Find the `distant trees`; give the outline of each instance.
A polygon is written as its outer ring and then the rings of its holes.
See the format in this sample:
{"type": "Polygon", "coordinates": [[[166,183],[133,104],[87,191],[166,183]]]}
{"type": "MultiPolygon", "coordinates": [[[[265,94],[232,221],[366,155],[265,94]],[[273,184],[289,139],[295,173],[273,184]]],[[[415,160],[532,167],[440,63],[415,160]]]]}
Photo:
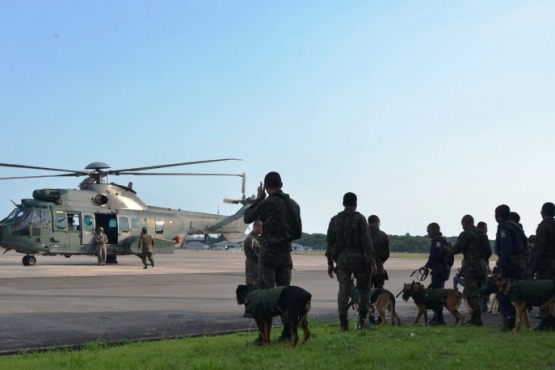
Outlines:
{"type": "MultiPolygon", "coordinates": [[[[388,235],[390,243],[390,252],[409,253],[428,253],[430,248],[430,240],[428,236],[412,236],[408,233],[402,236],[396,235],[388,235]]],[[[307,247],[311,247],[314,249],[326,249],[326,235],[317,233],[313,234],[302,233],[302,238],[295,242],[307,247]]],[[[453,245],[456,241],[457,237],[447,237],[447,240],[453,245]]]]}

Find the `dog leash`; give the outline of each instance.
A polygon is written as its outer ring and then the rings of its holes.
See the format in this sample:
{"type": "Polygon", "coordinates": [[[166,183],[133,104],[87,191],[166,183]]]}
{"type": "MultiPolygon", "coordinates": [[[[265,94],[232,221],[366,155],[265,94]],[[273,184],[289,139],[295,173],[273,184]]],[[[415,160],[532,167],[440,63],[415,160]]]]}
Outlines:
{"type": "Polygon", "coordinates": [[[424,281],[427,277],[429,273],[429,271],[428,269],[424,269],[420,268],[418,269],[413,271],[410,277],[413,277],[416,273],[416,278],[421,281],[424,281]]]}

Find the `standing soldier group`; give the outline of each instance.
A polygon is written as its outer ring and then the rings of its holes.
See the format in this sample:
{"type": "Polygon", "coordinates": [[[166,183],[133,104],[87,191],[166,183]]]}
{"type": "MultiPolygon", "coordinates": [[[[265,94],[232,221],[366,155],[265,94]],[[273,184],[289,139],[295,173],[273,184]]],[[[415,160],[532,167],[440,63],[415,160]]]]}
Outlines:
{"type": "MultiPolygon", "coordinates": [[[[352,191],[343,195],[343,210],[331,218],[327,232],[327,246],[326,253],[329,277],[334,278],[334,272],[340,285],[337,299],[340,327],[343,332],[349,330],[348,318],[349,300],[354,281],[360,293],[360,298],[357,329],[365,328],[369,309],[370,291],[372,287],[381,289],[388,278],[384,265],[389,257],[389,242],[386,234],[380,230],[380,219],[374,214],[367,219],[357,211],[357,197],[352,191]]],[[[280,175],[276,172],[269,172],[258,188],[257,198],[243,216],[246,223],[256,222],[251,233],[245,242],[247,283],[261,289],[290,285],[293,264],[291,257],[291,242],[301,237],[300,206],[281,190],[282,184],[280,175]]],[[[487,226],[483,221],[474,226],[474,217],[466,214],[461,221],[462,231],[452,248],[443,236],[437,223],[430,223],[426,229],[431,241],[429,259],[421,269],[431,271],[431,288],[443,288],[448,279],[455,254],[463,253],[463,263],[461,273],[464,283],[464,293],[472,310],[472,315],[466,325],[483,326],[481,314],[487,310],[487,298],[481,297],[479,288],[486,282],[489,270],[489,262],[492,252],[487,234],[487,226]]],[[[529,244],[519,221],[520,217],[504,204],[495,208],[495,218],[498,224],[495,242],[495,252],[498,257],[496,265],[508,283],[507,290],[520,279],[555,279],[555,204],[546,202],[541,209],[542,221],[538,226],[533,244],[529,244]]],[[[515,324],[515,309],[505,291],[496,293],[503,322],[503,330],[511,330],[515,324]]],[[[547,330],[555,329],[555,320],[548,311],[540,309],[541,324],[536,329],[547,330]]],[[[441,306],[435,310],[431,324],[445,324],[441,306]]],[[[289,340],[291,334],[286,320],[282,319],[284,327],[279,340],[289,340]]]]}

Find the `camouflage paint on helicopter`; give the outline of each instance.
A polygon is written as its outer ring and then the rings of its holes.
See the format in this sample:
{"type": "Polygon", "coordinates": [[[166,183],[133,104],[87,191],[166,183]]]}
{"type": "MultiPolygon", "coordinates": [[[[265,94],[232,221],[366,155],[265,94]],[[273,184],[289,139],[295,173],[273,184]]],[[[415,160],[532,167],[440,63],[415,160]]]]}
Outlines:
{"type": "MultiPolygon", "coordinates": [[[[146,227],[155,240],[153,253],[171,254],[186,235],[197,234],[222,234],[230,241],[239,241],[245,237],[246,226],[242,216],[253,199],[249,198],[232,202],[244,204],[242,208],[234,215],[228,217],[212,214],[176,210],[146,205],[136,194],[132,188],[112,183],[102,183],[101,179],[108,174],[140,174],[124,172],[205,162],[206,161],[175,164],[114,171],[102,171],[110,167],[100,161],[92,163],[86,168],[94,170],[86,173],[71,172],[89,176],[80,186],[80,190],[72,189],[41,189],[33,191],[33,199],[23,199],[9,215],[0,222],[0,247],[25,254],[22,260],[24,265],[33,265],[37,262],[34,254],[71,256],[75,254],[94,255],[96,251],[93,242],[93,236],[97,227],[102,226],[108,238],[108,262],[116,262],[116,255],[133,255],[138,253],[138,240],[142,227],[146,227]]],[[[40,167],[4,164],[0,166],[11,167],[36,168],[40,167]]],[[[179,175],[177,174],[152,174],[149,175],[179,175]]],[[[51,176],[29,176],[25,178],[51,176]]],[[[206,174],[210,175],[227,175],[225,174],[206,174]]]]}

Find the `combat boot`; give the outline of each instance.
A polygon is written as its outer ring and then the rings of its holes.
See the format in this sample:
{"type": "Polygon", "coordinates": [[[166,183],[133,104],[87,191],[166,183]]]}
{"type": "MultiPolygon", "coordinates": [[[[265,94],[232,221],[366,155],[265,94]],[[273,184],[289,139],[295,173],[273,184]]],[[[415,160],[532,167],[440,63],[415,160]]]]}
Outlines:
{"type": "Polygon", "coordinates": [[[443,315],[443,308],[441,308],[437,310],[434,318],[435,320],[429,324],[432,325],[446,325],[443,315]]]}
{"type": "Polygon", "coordinates": [[[469,320],[463,325],[468,326],[483,326],[483,321],[482,323],[481,315],[477,314],[473,314],[469,320]]]}
{"type": "Polygon", "coordinates": [[[349,330],[348,319],[347,320],[347,315],[339,315],[340,326],[340,330],[343,332],[345,332],[349,330]]]}
{"type": "Polygon", "coordinates": [[[511,331],[514,329],[515,323],[515,319],[512,317],[505,317],[504,319],[503,317],[503,322],[502,326],[501,331],[511,331]]]}
{"type": "Polygon", "coordinates": [[[358,330],[363,330],[366,326],[367,325],[366,320],[367,312],[365,312],[361,311],[360,313],[359,311],[359,315],[356,328],[358,330]]]}

